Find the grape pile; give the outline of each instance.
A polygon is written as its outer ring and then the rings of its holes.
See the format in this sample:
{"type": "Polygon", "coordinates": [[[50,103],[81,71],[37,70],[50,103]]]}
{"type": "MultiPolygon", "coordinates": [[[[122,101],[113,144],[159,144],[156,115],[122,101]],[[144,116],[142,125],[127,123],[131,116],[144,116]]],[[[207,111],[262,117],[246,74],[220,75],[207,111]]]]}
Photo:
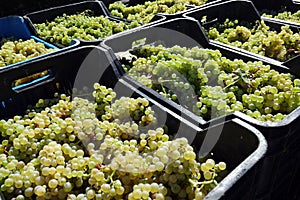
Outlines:
{"type": "Polygon", "coordinates": [[[287,26],[282,26],[280,32],[273,30],[262,21],[256,21],[255,24],[247,23],[246,22],[239,24],[238,20],[231,21],[227,19],[223,22],[214,24],[213,26],[206,30],[207,36],[211,39],[243,49],[260,55],[265,56],[281,61],[285,61],[299,54],[300,46],[300,37],[299,32],[295,33],[287,26]]]}
{"type": "Polygon", "coordinates": [[[283,11],[278,13],[274,12],[272,12],[269,14],[265,13],[264,12],[262,16],[270,18],[273,18],[283,20],[299,23],[300,23],[300,11],[298,11],[294,13],[287,11],[283,11]]]}
{"type": "MultiPolygon", "coordinates": [[[[46,48],[44,44],[39,42],[34,41],[34,39],[24,40],[26,41],[20,40],[14,40],[6,38],[3,38],[0,43],[1,47],[0,52],[0,67],[3,67],[16,63],[32,58],[48,53],[54,52],[56,50],[54,49],[50,49],[46,48]]],[[[17,86],[22,84],[44,76],[50,72],[46,71],[43,71],[45,72],[38,73],[21,79],[17,80],[12,83],[12,86],[17,86]]]]}
{"type": "Polygon", "coordinates": [[[34,39],[24,40],[26,41],[20,40],[22,39],[13,41],[9,39],[4,38],[0,43],[1,47],[0,52],[0,67],[3,67],[32,58],[38,56],[55,51],[54,49],[50,49],[46,48],[44,44],[39,42],[35,42],[34,39]]]}
{"type": "Polygon", "coordinates": [[[222,162],[217,163],[210,158],[200,163],[197,159],[194,151],[185,138],[172,139],[172,136],[165,133],[163,128],[156,126],[157,120],[154,113],[146,99],[123,97],[115,100],[116,96],[112,89],[105,87],[95,83],[93,95],[96,103],[77,97],[72,100],[66,95],[59,96],[58,101],[51,106],[47,100],[39,100],[36,106],[37,110],[29,110],[25,116],[16,116],[11,119],[0,121],[0,128],[2,139],[0,146],[0,189],[8,199],[20,200],[27,199],[34,199],[38,200],[53,199],[83,200],[92,199],[127,199],[131,200],[138,199],[154,199],[158,200],[165,199],[192,199],[201,200],[213,188],[217,185],[216,178],[220,172],[226,170],[226,164],[222,162]]]}
{"type": "Polygon", "coordinates": [[[236,111],[242,112],[252,117],[261,121],[270,121],[275,122],[281,120],[300,105],[300,80],[287,73],[281,73],[258,61],[252,62],[246,62],[237,59],[230,60],[222,56],[219,51],[204,49],[200,49],[196,47],[189,49],[177,46],[171,48],[167,48],[161,45],[144,45],[144,46],[130,50],[132,59],[119,57],[125,70],[130,77],[153,89],[163,96],[172,100],[198,115],[207,120],[236,111]]]}
{"type": "Polygon", "coordinates": [[[72,39],[83,39],[88,41],[100,39],[125,30],[139,26],[138,22],[131,22],[129,25],[124,22],[111,21],[108,17],[104,16],[93,16],[93,14],[89,9],[83,12],[78,14],[70,15],[63,14],[62,16],[58,16],[52,21],[47,22],[39,24],[34,24],[35,27],[39,36],[48,41],[54,43],[65,45],[69,45],[72,39]]]}
{"type": "Polygon", "coordinates": [[[147,24],[151,21],[155,14],[159,13],[170,14],[174,14],[178,12],[183,11],[187,9],[186,4],[199,6],[202,5],[206,3],[206,0],[179,0],[175,1],[171,0],[157,0],[155,1],[147,1],[143,4],[138,4],[134,6],[127,6],[123,3],[121,1],[117,2],[115,2],[109,5],[109,9],[111,13],[111,15],[115,16],[129,20],[132,20],[137,21],[143,24],[147,24]]]}

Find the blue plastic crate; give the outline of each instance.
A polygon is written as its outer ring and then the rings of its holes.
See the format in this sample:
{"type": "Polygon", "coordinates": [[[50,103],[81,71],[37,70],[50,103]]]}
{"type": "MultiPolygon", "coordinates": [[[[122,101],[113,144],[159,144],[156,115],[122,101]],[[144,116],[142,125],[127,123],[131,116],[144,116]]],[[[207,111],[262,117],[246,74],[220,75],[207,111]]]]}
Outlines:
{"type": "MultiPolygon", "coordinates": [[[[28,59],[24,61],[16,63],[0,68],[0,70],[2,70],[16,66],[26,62],[30,62],[33,60],[40,59],[41,57],[45,57],[56,53],[59,51],[61,51],[65,49],[60,49],[52,44],[48,43],[41,39],[37,37],[32,35],[27,25],[22,17],[18,16],[10,16],[6,17],[0,18],[0,38],[7,38],[20,39],[24,40],[33,39],[37,42],[43,43],[47,49],[48,48],[55,49],[56,51],[38,56],[33,58],[28,59]]],[[[18,90],[23,89],[21,88],[27,87],[35,83],[43,80],[47,78],[52,75],[51,70],[50,73],[47,75],[41,78],[36,79],[33,81],[14,87],[13,89],[18,90]]],[[[78,45],[80,41],[74,40],[69,48],[73,48],[73,47],[78,45]]]]}

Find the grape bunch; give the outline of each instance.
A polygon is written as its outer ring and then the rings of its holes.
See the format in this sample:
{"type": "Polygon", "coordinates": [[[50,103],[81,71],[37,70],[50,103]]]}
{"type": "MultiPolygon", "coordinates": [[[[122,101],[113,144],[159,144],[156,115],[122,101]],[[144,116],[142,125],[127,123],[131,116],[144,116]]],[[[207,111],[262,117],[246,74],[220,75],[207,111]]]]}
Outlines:
{"type": "MultiPolygon", "coordinates": [[[[16,40],[9,38],[3,38],[0,43],[1,47],[0,52],[0,67],[4,67],[13,64],[24,61],[28,59],[36,57],[45,54],[50,53],[55,51],[55,49],[52,49],[46,48],[44,44],[39,42],[34,41],[34,39],[30,39],[23,41],[22,39],[16,40]]],[[[48,71],[44,71],[40,73],[39,73],[20,79],[17,80],[12,83],[12,86],[17,86],[22,84],[44,76],[49,73],[48,71]]]]}
{"type": "Polygon", "coordinates": [[[169,199],[201,199],[218,184],[216,177],[227,168],[224,162],[216,163],[211,157],[199,162],[193,147],[189,145],[186,138],[180,138],[172,139],[172,135],[167,134],[163,128],[157,126],[156,116],[147,99],[123,97],[116,99],[116,94],[110,89],[95,83],[94,102],[78,97],[71,98],[63,94],[50,100],[39,100],[34,109],[29,109],[24,116],[16,116],[7,120],[0,120],[0,129],[2,140],[0,147],[0,189],[7,199],[21,200],[28,199],[44,200],[49,199],[83,200],[92,199],[127,199],[132,200],[139,199],[154,199],[158,200],[169,199]]]}
{"type": "Polygon", "coordinates": [[[49,21],[42,23],[38,24],[34,24],[34,28],[35,27],[39,36],[48,41],[54,43],[61,44],[66,46],[69,45],[72,39],[83,39],[89,41],[101,39],[110,35],[124,31],[139,26],[139,23],[135,22],[128,23],[120,21],[114,21],[110,20],[107,16],[93,16],[93,11],[87,10],[81,13],[70,15],[64,14],[61,16],[57,16],[53,21],[49,21]]]}
{"type": "Polygon", "coordinates": [[[299,23],[300,23],[300,11],[295,12],[293,13],[289,11],[279,11],[281,12],[276,13],[278,12],[271,12],[263,13],[262,16],[270,18],[272,18],[288,21],[299,23]]]}
{"type": "Polygon", "coordinates": [[[158,0],[156,1],[147,1],[143,4],[139,4],[132,6],[126,6],[123,2],[119,1],[120,2],[115,2],[109,5],[109,9],[111,13],[111,15],[115,16],[129,20],[137,21],[143,24],[145,24],[150,23],[153,18],[155,14],[159,13],[170,14],[174,14],[178,12],[183,11],[187,9],[186,5],[194,5],[198,6],[202,5],[206,3],[206,0],[179,0],[175,1],[169,0],[158,0]]]}
{"type": "Polygon", "coordinates": [[[217,41],[236,47],[255,53],[260,55],[269,57],[275,59],[279,61],[285,61],[295,56],[299,55],[300,45],[300,36],[298,32],[294,33],[289,27],[288,25],[282,26],[280,32],[273,30],[262,21],[257,21],[254,23],[241,22],[240,25],[238,20],[231,21],[227,19],[223,22],[217,23],[210,27],[206,29],[206,33],[210,39],[217,41]]]}
{"type": "Polygon", "coordinates": [[[273,69],[268,65],[263,65],[260,61],[250,62],[246,62],[237,59],[231,60],[223,57],[218,50],[202,49],[195,47],[190,49],[183,47],[176,46],[169,48],[159,45],[145,45],[138,48],[134,48],[129,51],[130,57],[120,59],[125,70],[130,77],[151,88],[163,96],[176,102],[206,120],[234,112],[239,111],[261,121],[270,121],[275,122],[281,120],[300,105],[300,80],[288,73],[281,73],[273,69]]]}

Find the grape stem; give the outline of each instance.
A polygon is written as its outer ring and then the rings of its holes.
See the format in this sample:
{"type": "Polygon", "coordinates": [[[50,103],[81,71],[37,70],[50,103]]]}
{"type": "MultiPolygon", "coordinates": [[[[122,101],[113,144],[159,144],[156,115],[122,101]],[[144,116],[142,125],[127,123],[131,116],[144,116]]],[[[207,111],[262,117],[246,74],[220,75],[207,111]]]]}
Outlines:
{"type": "Polygon", "coordinates": [[[213,183],[216,185],[218,184],[216,180],[214,180],[217,175],[215,172],[215,170],[213,170],[213,174],[211,180],[207,181],[203,181],[201,182],[190,179],[189,178],[189,182],[194,186],[192,187],[196,187],[196,189],[198,185],[202,185],[200,187],[200,191],[205,185],[213,183]]]}
{"type": "Polygon", "coordinates": [[[169,82],[173,82],[175,80],[161,80],[160,82],[162,83],[169,82]]]}
{"type": "Polygon", "coordinates": [[[162,89],[163,93],[167,95],[167,93],[162,83],[160,84],[162,89]]]}
{"type": "Polygon", "coordinates": [[[224,90],[233,85],[239,81],[239,77],[237,76],[233,78],[234,80],[235,81],[225,86],[223,89],[224,90]]]}
{"type": "Polygon", "coordinates": [[[110,176],[109,179],[113,184],[114,180],[113,182],[113,176],[115,175],[116,171],[115,169],[110,176]]]}
{"type": "Polygon", "coordinates": [[[205,185],[213,183],[217,185],[217,181],[213,179],[208,181],[203,181],[201,182],[195,181],[191,179],[189,179],[189,181],[193,186],[194,187],[198,187],[196,186],[201,185],[200,189],[202,189],[204,186],[205,185]]]}

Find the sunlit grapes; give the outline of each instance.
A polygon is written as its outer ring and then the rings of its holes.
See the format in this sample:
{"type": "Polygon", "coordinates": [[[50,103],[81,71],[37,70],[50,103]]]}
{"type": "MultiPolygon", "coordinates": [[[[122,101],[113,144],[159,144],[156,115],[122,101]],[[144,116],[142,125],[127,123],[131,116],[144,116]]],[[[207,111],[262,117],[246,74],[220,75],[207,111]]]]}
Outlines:
{"type": "Polygon", "coordinates": [[[195,47],[190,49],[183,47],[176,46],[169,48],[159,45],[146,45],[129,51],[132,56],[128,57],[124,57],[120,59],[129,76],[157,92],[163,96],[174,101],[207,120],[236,111],[242,112],[258,120],[275,122],[281,120],[300,105],[300,95],[299,80],[289,73],[282,73],[275,70],[259,61],[251,62],[246,62],[237,59],[231,60],[223,57],[219,51],[195,47]]]}
{"type": "Polygon", "coordinates": [[[282,11],[278,12],[272,11],[266,11],[261,15],[265,17],[278,19],[288,21],[299,23],[300,23],[300,11],[293,12],[287,11],[282,11]]]}
{"type": "MultiPolygon", "coordinates": [[[[38,42],[33,39],[21,40],[23,39],[16,40],[12,38],[3,38],[0,43],[1,47],[0,52],[0,67],[4,67],[36,57],[45,54],[50,53],[55,51],[55,49],[49,48],[46,47],[43,43],[39,42],[38,42]]],[[[16,86],[29,82],[33,80],[44,76],[50,72],[47,71],[42,71],[44,72],[34,74],[24,78],[16,80],[12,83],[12,86],[16,86]]]]}
{"type": "Polygon", "coordinates": [[[51,100],[38,100],[35,109],[28,110],[24,116],[16,116],[10,119],[0,121],[0,131],[3,140],[0,145],[0,180],[1,190],[7,199],[65,199],[69,200],[88,199],[157,199],[194,199],[207,194],[218,184],[216,178],[220,172],[226,170],[226,165],[223,161],[218,163],[210,158],[202,163],[198,161],[196,154],[186,138],[177,138],[172,140],[172,136],[167,134],[164,128],[157,126],[156,114],[151,108],[149,101],[143,98],[135,98],[123,97],[116,99],[116,95],[112,89],[95,83],[93,95],[96,101],[91,102],[86,99],[75,97],[71,100],[70,96],[55,94],[55,98],[51,100]]]}
{"type": "Polygon", "coordinates": [[[104,15],[98,16],[94,16],[90,10],[87,10],[81,13],[71,15],[63,14],[62,16],[58,16],[53,20],[38,24],[34,24],[34,28],[35,27],[39,36],[44,39],[52,43],[55,43],[67,46],[71,43],[72,39],[82,39],[88,41],[98,40],[111,35],[117,33],[139,26],[139,23],[135,22],[128,23],[121,21],[113,20],[104,15]]]}
{"type": "Polygon", "coordinates": [[[146,24],[150,22],[153,18],[155,14],[159,13],[170,14],[174,14],[178,12],[183,11],[187,9],[187,5],[193,5],[200,6],[206,3],[206,0],[179,0],[175,1],[169,0],[159,0],[155,1],[145,1],[144,4],[140,4],[129,6],[125,5],[122,1],[115,2],[109,5],[109,9],[111,13],[111,15],[129,20],[137,21],[143,24],[146,24]]]}
{"type": "Polygon", "coordinates": [[[239,23],[239,20],[231,20],[227,19],[223,22],[219,22],[210,27],[205,30],[209,38],[217,41],[249,51],[260,55],[269,57],[275,59],[279,61],[285,61],[299,54],[300,46],[300,36],[298,32],[293,32],[288,25],[282,26],[280,31],[273,30],[272,28],[266,25],[264,21],[257,21],[252,23],[244,22],[239,23]]]}

